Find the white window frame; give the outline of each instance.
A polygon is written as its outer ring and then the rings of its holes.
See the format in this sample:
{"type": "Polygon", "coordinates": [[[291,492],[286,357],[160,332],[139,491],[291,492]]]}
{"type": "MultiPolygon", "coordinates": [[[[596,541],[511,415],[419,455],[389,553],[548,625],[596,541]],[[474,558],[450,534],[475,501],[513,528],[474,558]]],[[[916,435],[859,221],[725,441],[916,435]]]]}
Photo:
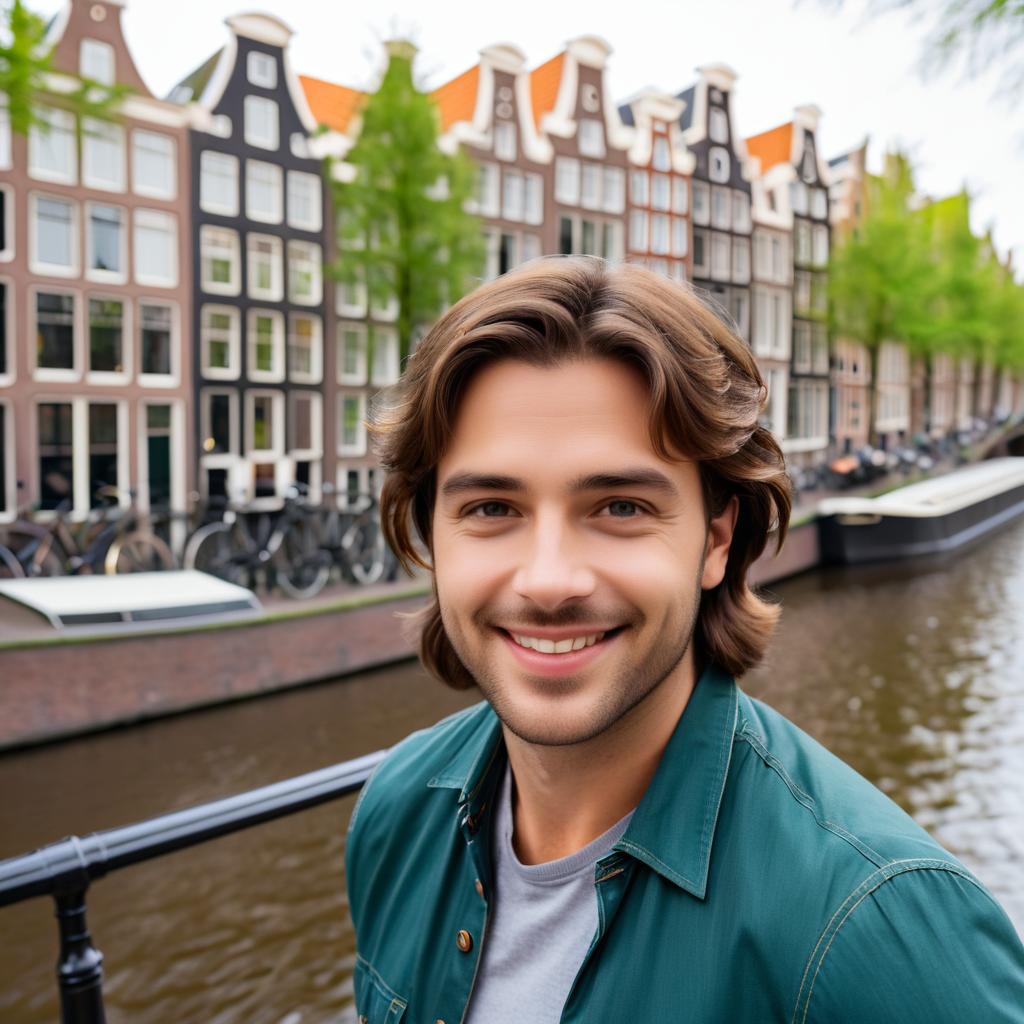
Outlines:
{"type": "Polygon", "coordinates": [[[678,176],[673,176],[672,181],[672,212],[679,215],[684,215],[688,212],[689,200],[689,190],[687,181],[684,177],[678,176]]]}
{"type": "MultiPolygon", "coordinates": [[[[241,440],[238,391],[234,388],[212,387],[203,387],[200,391],[199,401],[200,407],[200,436],[198,444],[201,454],[201,459],[203,467],[233,469],[237,464],[241,440]],[[206,453],[203,447],[206,439],[211,436],[210,407],[208,399],[214,396],[227,396],[229,403],[229,423],[228,452],[206,453]]],[[[229,488],[231,485],[231,476],[229,472],[229,488]]]]}
{"type": "Polygon", "coordinates": [[[284,175],[280,165],[247,158],[245,168],[245,209],[247,219],[260,223],[281,224],[284,217],[284,175]],[[267,180],[260,183],[259,188],[269,188],[272,196],[272,208],[266,209],[256,207],[253,201],[253,196],[256,191],[253,184],[255,174],[267,174],[267,180]]]}
{"type": "Polygon", "coordinates": [[[85,277],[90,280],[104,283],[123,284],[128,280],[128,212],[125,208],[112,203],[87,201],[85,205],[85,261],[84,265],[85,277]],[[111,271],[90,267],[92,251],[92,211],[95,206],[103,206],[117,210],[120,215],[120,259],[121,271],[111,271]]]}
{"type": "Polygon", "coordinates": [[[734,190],[732,196],[732,229],[738,233],[749,234],[752,230],[751,197],[746,193],[740,190],[734,190]]]}
{"type": "Polygon", "coordinates": [[[711,232],[705,228],[693,228],[693,243],[692,247],[694,256],[693,271],[694,275],[707,278],[710,272],[711,246],[710,238],[711,232]],[[699,264],[696,260],[698,239],[700,240],[704,258],[699,264]]]}
{"type": "Polygon", "coordinates": [[[29,228],[30,232],[29,265],[32,273],[45,276],[69,278],[74,278],[80,276],[81,244],[80,207],[78,202],[66,196],[36,192],[32,191],[29,197],[29,228]],[[70,228],[71,232],[70,249],[71,265],[54,264],[42,262],[39,257],[38,227],[39,223],[38,203],[40,199],[64,204],[71,208],[70,228]]]}
{"type": "Polygon", "coordinates": [[[366,393],[338,393],[337,398],[337,426],[336,447],[338,456],[361,456],[366,454],[367,447],[365,422],[366,418],[366,393]],[[356,401],[359,413],[356,439],[351,443],[346,444],[343,440],[345,422],[344,409],[347,401],[356,401]]]}
{"type": "Polygon", "coordinates": [[[244,122],[244,139],[247,145],[270,151],[278,151],[280,146],[280,113],[277,102],[266,97],[249,94],[245,97],[243,118],[244,122]],[[270,112],[272,107],[273,113],[273,130],[265,134],[257,132],[257,126],[254,114],[255,110],[270,112]]]}
{"type": "Polygon", "coordinates": [[[6,319],[4,337],[6,346],[5,357],[6,371],[0,373],[0,387],[12,385],[16,376],[16,367],[15,360],[17,349],[15,338],[15,326],[16,322],[14,308],[16,297],[14,282],[6,276],[0,276],[0,286],[5,287],[7,292],[6,299],[6,319]]]}
{"type": "Polygon", "coordinates": [[[237,296],[240,292],[240,266],[241,262],[239,232],[233,229],[212,225],[201,225],[200,230],[200,286],[202,291],[208,294],[230,296],[237,296]],[[230,261],[231,279],[226,283],[209,280],[206,275],[206,253],[215,251],[210,239],[216,234],[224,234],[226,240],[230,237],[230,248],[222,247],[218,244],[216,251],[227,253],[230,261]]]}
{"type": "Polygon", "coordinates": [[[605,166],[602,185],[602,209],[606,212],[614,214],[621,214],[625,211],[626,177],[624,169],[614,166],[605,166]]]}
{"type": "Polygon", "coordinates": [[[657,172],[666,173],[670,171],[672,166],[672,159],[671,144],[667,135],[658,134],[653,136],[651,166],[657,172]]]}
{"type": "Polygon", "coordinates": [[[633,209],[630,214],[629,235],[629,248],[636,252],[647,252],[649,248],[649,215],[647,209],[633,209]]]}
{"type": "Polygon", "coordinates": [[[692,220],[695,225],[706,226],[710,224],[711,209],[710,186],[704,181],[692,181],[692,220]]]}
{"type": "Polygon", "coordinates": [[[282,238],[272,235],[250,232],[246,236],[247,295],[259,301],[274,302],[282,301],[284,297],[284,244],[282,238]],[[269,243],[271,250],[269,256],[271,263],[271,285],[269,289],[260,289],[256,283],[256,270],[262,257],[256,255],[255,248],[256,243],[269,243]]]}
{"type": "Polygon", "coordinates": [[[498,217],[500,213],[501,203],[500,169],[498,165],[490,163],[481,163],[479,167],[478,192],[477,201],[480,214],[484,216],[498,217]]]}
{"type": "Polygon", "coordinates": [[[107,86],[114,86],[116,78],[116,63],[114,47],[108,43],[84,37],[80,42],[79,51],[79,72],[80,76],[107,86]],[[103,63],[104,67],[98,68],[97,62],[103,63]],[[100,74],[93,74],[92,70],[99,70],[100,74]]]}
{"type": "Polygon", "coordinates": [[[142,295],[135,301],[136,311],[133,348],[133,352],[136,356],[138,369],[137,380],[141,386],[156,388],[178,387],[181,377],[181,311],[178,303],[167,299],[142,295]],[[143,310],[144,306],[160,306],[170,310],[170,374],[149,373],[144,370],[144,364],[142,344],[143,320],[143,310]]]}
{"type": "Polygon", "coordinates": [[[555,199],[559,202],[574,206],[579,205],[580,197],[580,161],[575,158],[558,156],[555,162],[555,199]]]}
{"type": "Polygon", "coordinates": [[[318,306],[322,303],[323,280],[322,249],[318,244],[294,239],[290,239],[287,244],[286,257],[286,266],[288,295],[289,301],[296,305],[309,306],[318,306]],[[313,293],[307,297],[296,294],[292,286],[292,266],[301,259],[306,260],[314,266],[313,293]],[[301,250],[306,253],[303,257],[296,254],[301,250]]]}
{"type": "Polygon", "coordinates": [[[284,393],[274,389],[247,389],[245,393],[244,439],[244,452],[247,459],[254,460],[270,459],[284,455],[285,449],[284,393]],[[271,449],[258,449],[254,447],[254,416],[255,402],[257,398],[270,398],[273,420],[271,426],[271,449]]]}
{"type": "Polygon", "coordinates": [[[246,375],[252,382],[267,383],[279,383],[285,380],[285,328],[284,315],[280,311],[263,308],[249,308],[246,317],[246,375]],[[259,318],[269,320],[272,326],[271,345],[271,369],[265,370],[257,367],[257,355],[256,348],[258,340],[255,321],[259,318]]]}
{"type": "Polygon", "coordinates": [[[4,477],[0,479],[0,490],[5,500],[6,511],[0,512],[0,523],[9,523],[15,521],[18,515],[17,504],[15,453],[15,431],[16,427],[12,403],[7,399],[0,396],[0,408],[5,413],[3,418],[5,429],[4,436],[0,438],[0,442],[4,447],[4,462],[6,469],[4,477]]]}
{"type": "Polygon", "coordinates": [[[732,257],[732,279],[735,284],[747,284],[751,278],[751,259],[749,238],[741,237],[733,237],[731,241],[732,257]]]}
{"type": "Polygon", "coordinates": [[[728,117],[724,109],[712,105],[709,109],[708,130],[710,141],[726,146],[729,140],[728,117]]]}
{"type": "Polygon", "coordinates": [[[722,146],[711,146],[708,155],[708,177],[713,183],[725,185],[729,182],[731,175],[731,163],[728,151],[722,146]]]}
{"type": "Polygon", "coordinates": [[[602,161],[606,156],[605,126],[599,118],[580,118],[577,127],[577,145],[581,155],[602,161]]]}
{"type": "Polygon", "coordinates": [[[259,50],[251,50],[247,56],[246,72],[248,83],[260,88],[273,89],[277,88],[277,64],[273,55],[259,50]]]}
{"type": "Polygon", "coordinates": [[[731,239],[729,235],[721,232],[712,232],[710,240],[710,275],[713,280],[727,282],[731,280],[732,263],[731,256],[731,239]]]}
{"type": "Polygon", "coordinates": [[[240,312],[237,307],[212,303],[204,303],[200,308],[199,330],[200,336],[200,364],[202,377],[212,380],[238,380],[241,369],[241,321],[240,312]],[[228,333],[228,347],[229,365],[225,367],[214,367],[209,364],[208,338],[206,326],[206,313],[226,314],[229,318],[228,333]]]}
{"type": "Polygon", "coordinates": [[[517,140],[515,123],[511,121],[497,121],[494,127],[494,143],[493,150],[496,159],[509,162],[515,162],[517,154],[517,140]]]}
{"type": "Polygon", "coordinates": [[[77,159],[77,141],[74,115],[65,110],[49,107],[40,107],[36,113],[50,125],[50,130],[46,134],[39,126],[33,126],[30,130],[28,147],[29,151],[29,174],[37,180],[61,184],[76,185],[78,172],[77,159]],[[37,159],[39,155],[38,147],[53,135],[54,131],[67,133],[65,154],[69,157],[67,166],[59,170],[39,166],[37,159]]]}
{"type": "Polygon", "coordinates": [[[812,259],[815,266],[826,266],[829,260],[829,237],[827,225],[815,223],[812,227],[812,237],[811,241],[812,259]]]}
{"type": "Polygon", "coordinates": [[[290,227],[316,232],[320,231],[323,225],[322,194],[321,180],[318,175],[300,171],[289,170],[287,174],[287,221],[290,227]],[[303,220],[296,212],[297,203],[292,199],[300,188],[308,192],[307,197],[313,212],[313,217],[303,220]]]}
{"type": "Polygon", "coordinates": [[[86,381],[91,384],[124,384],[130,381],[133,371],[134,328],[131,303],[125,294],[90,292],[84,296],[83,306],[84,324],[83,350],[86,381]],[[94,300],[119,302],[122,307],[121,333],[122,371],[99,371],[91,369],[91,316],[90,303],[94,300]]]}
{"type": "Polygon", "coordinates": [[[82,296],[80,291],[58,286],[39,285],[28,288],[28,305],[25,313],[29,324],[30,352],[30,362],[33,380],[55,382],[77,382],[82,378],[83,355],[82,296]],[[36,342],[38,331],[38,297],[40,293],[64,295],[72,298],[72,368],[40,367],[37,360],[38,356],[36,342]]]}
{"type": "Polygon", "coordinates": [[[363,323],[354,323],[339,321],[337,325],[336,342],[336,373],[337,383],[348,385],[366,385],[368,377],[368,338],[367,325],[363,323]],[[357,341],[357,370],[353,373],[346,373],[344,354],[348,341],[346,337],[347,332],[357,341]]]}
{"type": "Polygon", "coordinates": [[[239,212],[239,161],[237,156],[214,150],[204,150],[200,155],[199,207],[206,212],[235,218],[239,212]],[[230,166],[232,197],[230,202],[221,203],[204,189],[204,177],[208,174],[212,174],[212,169],[205,165],[220,162],[226,170],[230,166]]]}
{"type": "Polygon", "coordinates": [[[689,251],[689,223],[684,217],[673,217],[671,225],[671,242],[672,256],[685,259],[689,251]]]}
{"type": "Polygon", "coordinates": [[[368,299],[365,281],[359,280],[348,286],[343,282],[338,282],[335,289],[335,310],[338,315],[344,317],[361,317],[366,315],[368,299]],[[346,287],[350,287],[355,290],[356,302],[352,303],[347,302],[346,287]]]}
{"type": "Polygon", "coordinates": [[[716,229],[729,231],[732,221],[732,203],[730,191],[726,188],[719,186],[711,188],[711,226],[716,229]]]}
{"type": "Polygon", "coordinates": [[[179,263],[178,230],[177,218],[173,213],[137,208],[133,212],[133,230],[134,278],[136,283],[147,286],[174,288],[178,286],[178,267],[179,263]],[[151,227],[158,223],[171,227],[168,233],[171,258],[170,262],[171,274],[166,278],[139,272],[139,255],[140,251],[139,236],[139,228],[151,227]]]}
{"type": "Polygon", "coordinates": [[[289,314],[287,328],[286,365],[288,361],[288,356],[292,349],[292,340],[295,335],[295,320],[300,319],[309,321],[314,325],[310,340],[310,369],[308,373],[294,370],[287,364],[288,379],[297,383],[319,384],[323,376],[323,319],[314,312],[296,311],[289,314]]]}
{"type": "Polygon", "coordinates": [[[288,452],[294,459],[309,460],[323,458],[323,436],[322,395],[316,391],[301,389],[289,391],[288,398],[286,437],[289,444],[288,452]],[[295,437],[295,405],[301,400],[308,400],[310,404],[310,439],[313,446],[306,448],[297,448],[292,443],[295,437]]]}
{"type": "Polygon", "coordinates": [[[370,362],[370,384],[377,387],[387,387],[398,381],[400,374],[400,361],[399,340],[397,330],[393,327],[374,326],[372,330],[372,347],[373,351],[370,362]],[[378,345],[386,354],[386,364],[382,367],[378,366],[378,345]]]}
{"type": "Polygon", "coordinates": [[[579,201],[579,205],[585,209],[596,211],[602,209],[602,191],[603,181],[602,166],[596,163],[584,162],[581,168],[581,181],[579,201]]]}
{"type": "Polygon", "coordinates": [[[132,132],[131,147],[131,163],[132,189],[134,193],[141,196],[171,201],[177,197],[177,138],[166,134],[135,128],[132,132]],[[160,159],[166,160],[169,171],[169,183],[167,187],[162,187],[140,180],[141,151],[149,154],[148,158],[153,160],[160,159]],[[169,152],[156,154],[160,148],[167,148],[169,152]],[[150,142],[150,147],[146,150],[146,142],[150,142]]]}
{"type": "Polygon", "coordinates": [[[504,220],[521,221],[525,219],[525,187],[525,178],[522,172],[512,168],[507,168],[503,170],[502,181],[502,216],[504,220]]]}
{"type": "Polygon", "coordinates": [[[82,184],[96,190],[115,192],[125,192],[127,187],[126,170],[126,136],[124,128],[117,124],[96,119],[82,118],[81,158],[82,162],[81,170],[82,184]],[[105,177],[98,173],[95,165],[98,154],[107,145],[115,149],[114,174],[110,177],[105,177]]]}
{"type": "Polygon", "coordinates": [[[629,176],[630,201],[633,205],[647,207],[650,201],[650,180],[648,172],[642,169],[632,169],[629,176]]]}
{"type": "Polygon", "coordinates": [[[651,187],[650,202],[651,208],[660,212],[667,212],[671,210],[672,195],[671,180],[668,174],[654,173],[651,177],[651,187]]]}
{"type": "Polygon", "coordinates": [[[8,102],[6,96],[0,95],[0,169],[10,169],[12,162],[12,155],[11,148],[12,138],[8,102]]]}
{"type": "Polygon", "coordinates": [[[654,213],[651,217],[650,253],[660,256],[668,256],[671,251],[671,220],[668,214],[662,213],[654,213]]]}

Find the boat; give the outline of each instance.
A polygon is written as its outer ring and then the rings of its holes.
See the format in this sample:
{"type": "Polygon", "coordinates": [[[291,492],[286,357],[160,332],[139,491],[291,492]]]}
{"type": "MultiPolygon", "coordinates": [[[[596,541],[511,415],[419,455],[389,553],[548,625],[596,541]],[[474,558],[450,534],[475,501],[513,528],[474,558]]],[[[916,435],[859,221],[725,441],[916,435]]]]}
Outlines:
{"type": "Polygon", "coordinates": [[[953,551],[1024,514],[1024,457],[1003,457],[980,462],[894,490],[877,497],[838,497],[822,499],[817,505],[820,549],[824,563],[853,564],[916,557],[953,551]]]}

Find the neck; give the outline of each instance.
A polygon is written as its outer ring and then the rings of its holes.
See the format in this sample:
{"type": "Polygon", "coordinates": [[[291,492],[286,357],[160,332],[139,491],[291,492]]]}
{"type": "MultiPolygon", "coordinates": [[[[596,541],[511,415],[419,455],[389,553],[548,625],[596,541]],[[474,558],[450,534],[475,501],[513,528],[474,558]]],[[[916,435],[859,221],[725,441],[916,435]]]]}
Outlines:
{"type": "Polygon", "coordinates": [[[522,864],[538,864],[568,856],[597,838],[638,805],[654,775],[664,751],[692,693],[696,680],[692,646],[676,669],[627,714],[606,731],[588,741],[568,746],[539,746],[522,740],[503,728],[514,783],[513,810],[515,851],[522,864]]]}

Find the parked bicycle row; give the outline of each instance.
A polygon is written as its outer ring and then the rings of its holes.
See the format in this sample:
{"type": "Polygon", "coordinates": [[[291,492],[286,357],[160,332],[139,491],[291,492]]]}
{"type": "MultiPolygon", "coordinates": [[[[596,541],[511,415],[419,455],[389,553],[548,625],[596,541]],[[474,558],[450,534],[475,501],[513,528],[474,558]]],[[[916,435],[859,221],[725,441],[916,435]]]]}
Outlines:
{"type": "Polygon", "coordinates": [[[189,513],[164,509],[140,510],[134,492],[125,493],[105,484],[95,491],[95,506],[82,521],[73,517],[70,496],[42,517],[25,510],[0,533],[0,578],[26,578],[86,574],[110,574],[183,568],[200,570],[255,590],[278,590],[297,599],[318,594],[332,578],[357,586],[395,579],[399,563],[387,546],[380,524],[376,498],[369,494],[348,494],[341,509],[329,485],[325,485],[321,504],[310,502],[307,489],[300,483],[289,489],[280,508],[268,512],[226,502],[196,502],[189,513]]]}

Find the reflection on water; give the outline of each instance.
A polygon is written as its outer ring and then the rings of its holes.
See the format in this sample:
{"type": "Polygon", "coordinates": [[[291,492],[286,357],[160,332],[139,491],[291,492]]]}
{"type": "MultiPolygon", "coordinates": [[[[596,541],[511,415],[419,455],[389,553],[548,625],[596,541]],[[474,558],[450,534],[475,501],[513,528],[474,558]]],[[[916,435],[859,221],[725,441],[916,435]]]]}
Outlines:
{"type": "MultiPolygon", "coordinates": [[[[770,661],[743,683],[749,692],[768,701],[869,777],[966,862],[995,893],[1024,932],[1024,563],[1024,523],[1019,523],[964,555],[943,563],[821,572],[777,586],[786,611],[770,661]]],[[[353,942],[345,905],[342,857],[350,799],[121,872],[96,884],[90,895],[90,923],[105,956],[109,1023],[322,1024],[350,1019],[353,942]]],[[[377,749],[475,699],[434,685],[412,664],[347,680],[0,758],[0,858],[68,834],[101,829],[233,793],[377,749]]],[[[58,1017],[55,981],[56,929],[48,904],[38,901],[0,911],[0,1019],[26,1024],[48,1024],[58,1017]]]]}

